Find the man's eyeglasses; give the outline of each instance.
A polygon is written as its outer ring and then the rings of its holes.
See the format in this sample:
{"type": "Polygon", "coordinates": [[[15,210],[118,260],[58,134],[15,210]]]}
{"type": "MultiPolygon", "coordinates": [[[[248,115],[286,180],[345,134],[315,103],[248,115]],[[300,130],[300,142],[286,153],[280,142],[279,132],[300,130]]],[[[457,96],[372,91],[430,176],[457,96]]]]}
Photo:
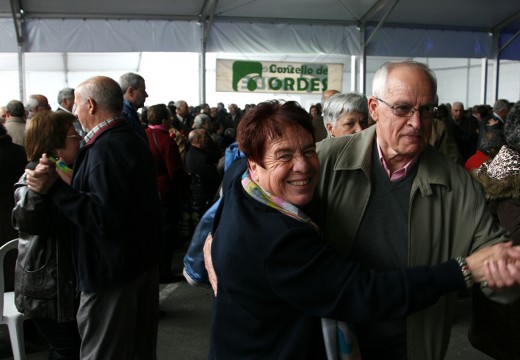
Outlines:
{"type": "Polygon", "coordinates": [[[391,108],[393,114],[399,117],[409,117],[413,116],[415,112],[419,112],[420,118],[430,118],[434,116],[437,112],[437,108],[433,105],[429,105],[423,106],[419,108],[414,108],[413,106],[405,105],[391,105],[381,99],[376,97],[376,99],[391,108]]]}

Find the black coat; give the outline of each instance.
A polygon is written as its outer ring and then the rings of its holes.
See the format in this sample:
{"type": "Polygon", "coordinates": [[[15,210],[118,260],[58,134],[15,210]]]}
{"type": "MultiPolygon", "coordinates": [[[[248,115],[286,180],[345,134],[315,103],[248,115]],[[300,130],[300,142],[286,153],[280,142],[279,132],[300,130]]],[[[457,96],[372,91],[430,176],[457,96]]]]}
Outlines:
{"type": "Polygon", "coordinates": [[[72,187],[58,180],[48,194],[54,203],[65,215],[73,225],[73,250],[75,270],[78,278],[78,287],[80,291],[91,292],[101,289],[117,288],[133,280],[158,263],[159,255],[159,243],[161,234],[159,193],[156,181],[154,163],[149,147],[124,120],[116,120],[101,130],[80,150],[73,168],[72,187]]]}
{"type": "Polygon", "coordinates": [[[387,320],[403,318],[408,314],[433,304],[441,295],[465,287],[460,267],[453,260],[434,267],[421,267],[381,273],[363,270],[361,266],[342,257],[323,241],[320,234],[309,224],[295,219],[256,201],[244,192],[239,176],[233,179],[229,188],[225,187],[221,207],[214,220],[212,259],[218,279],[218,296],[214,299],[210,343],[210,359],[326,359],[320,316],[352,321],[387,320]]]}

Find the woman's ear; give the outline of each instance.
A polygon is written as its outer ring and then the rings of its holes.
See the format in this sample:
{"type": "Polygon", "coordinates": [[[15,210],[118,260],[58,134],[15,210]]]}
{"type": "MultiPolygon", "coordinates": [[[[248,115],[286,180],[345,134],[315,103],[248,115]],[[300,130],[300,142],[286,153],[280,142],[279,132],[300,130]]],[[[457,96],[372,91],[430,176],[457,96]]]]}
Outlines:
{"type": "Polygon", "coordinates": [[[326,125],[325,126],[328,132],[328,133],[332,135],[333,133],[333,128],[331,123],[326,123],[326,125]]]}
{"type": "Polygon", "coordinates": [[[255,161],[249,160],[248,161],[248,166],[251,176],[252,179],[256,182],[258,179],[258,175],[257,171],[258,165],[255,161]]]}

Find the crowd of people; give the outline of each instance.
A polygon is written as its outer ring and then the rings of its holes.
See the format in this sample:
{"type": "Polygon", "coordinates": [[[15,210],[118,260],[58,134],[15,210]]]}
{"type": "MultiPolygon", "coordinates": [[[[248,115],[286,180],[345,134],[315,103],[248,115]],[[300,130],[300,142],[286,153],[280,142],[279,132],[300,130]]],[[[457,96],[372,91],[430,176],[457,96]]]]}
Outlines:
{"type": "Polygon", "coordinates": [[[269,101],[243,107],[202,104],[190,107],[184,99],[146,106],[146,79],[135,73],[125,73],[117,80],[99,75],[58,93],[58,108],[53,112],[45,95],[31,94],[26,104],[13,99],[0,112],[0,166],[3,172],[0,211],[2,243],[18,237],[19,249],[11,275],[18,310],[30,318],[49,344],[49,359],[155,359],[159,313],[158,284],[184,280],[172,271],[173,252],[188,242],[200,216],[223,194],[205,248],[205,258],[215,294],[209,355],[211,359],[274,358],[330,359],[341,358],[444,359],[458,290],[472,289],[478,310],[470,338],[475,347],[498,358],[516,358],[518,350],[502,343],[519,344],[518,331],[486,333],[486,328],[510,327],[512,319],[498,316],[506,310],[519,315],[520,250],[518,246],[520,150],[520,104],[498,99],[493,106],[479,105],[466,110],[461,102],[438,104],[436,76],[425,64],[410,61],[388,62],[375,73],[371,95],[329,89],[308,112],[295,102],[269,101]],[[232,144],[245,154],[224,172],[224,152],[232,144]]]}

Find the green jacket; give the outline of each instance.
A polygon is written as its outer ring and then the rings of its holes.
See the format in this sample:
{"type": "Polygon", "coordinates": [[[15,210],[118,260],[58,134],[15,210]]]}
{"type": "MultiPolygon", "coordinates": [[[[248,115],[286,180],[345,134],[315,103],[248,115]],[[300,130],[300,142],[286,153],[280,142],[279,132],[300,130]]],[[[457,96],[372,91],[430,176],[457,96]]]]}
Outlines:
{"type": "MultiPolygon", "coordinates": [[[[433,265],[460,256],[466,256],[484,245],[507,240],[506,231],[495,223],[486,205],[484,194],[480,186],[463,167],[454,163],[429,145],[421,155],[418,170],[411,189],[408,234],[408,265],[433,265]]],[[[371,193],[370,175],[372,144],[375,139],[376,125],[354,135],[324,140],[318,144],[317,149],[321,167],[321,177],[315,197],[309,208],[310,213],[316,214],[325,233],[325,238],[343,254],[348,255],[364,213],[371,193]]],[[[442,298],[432,307],[408,317],[407,328],[408,360],[434,360],[443,359],[447,349],[457,296],[456,292],[442,298]]],[[[375,224],[383,219],[374,219],[375,224]]]]}

